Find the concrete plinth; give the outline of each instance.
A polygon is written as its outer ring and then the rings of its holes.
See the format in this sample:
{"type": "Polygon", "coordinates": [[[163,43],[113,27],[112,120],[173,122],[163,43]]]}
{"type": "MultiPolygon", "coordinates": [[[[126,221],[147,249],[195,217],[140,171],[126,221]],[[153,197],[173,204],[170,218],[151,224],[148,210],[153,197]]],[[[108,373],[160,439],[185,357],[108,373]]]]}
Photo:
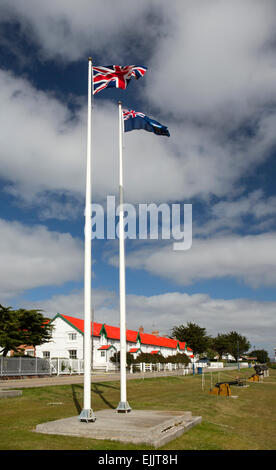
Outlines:
{"type": "Polygon", "coordinates": [[[22,395],[22,391],[20,390],[0,390],[0,398],[6,398],[17,397],[22,395]]]}
{"type": "Polygon", "coordinates": [[[97,421],[89,423],[80,422],[79,417],[76,416],[37,425],[35,431],[40,433],[66,435],[73,436],[97,439],[113,440],[128,443],[152,445],[157,448],[178,437],[183,433],[201,422],[202,417],[193,417],[191,412],[177,411],[134,410],[129,413],[117,413],[116,410],[105,409],[94,413],[97,421]]]}

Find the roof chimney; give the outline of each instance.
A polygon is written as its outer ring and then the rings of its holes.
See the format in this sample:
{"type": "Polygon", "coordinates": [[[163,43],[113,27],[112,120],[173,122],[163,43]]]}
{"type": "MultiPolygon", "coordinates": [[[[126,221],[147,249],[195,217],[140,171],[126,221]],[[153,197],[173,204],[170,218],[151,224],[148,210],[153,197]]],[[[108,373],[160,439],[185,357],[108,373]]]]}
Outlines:
{"type": "Polygon", "coordinates": [[[151,335],[152,333],[152,335],[159,336],[159,331],[157,330],[153,330],[155,331],[152,331],[151,335]]]}
{"type": "Polygon", "coordinates": [[[140,332],[138,333],[144,333],[144,329],[143,326],[140,326],[138,331],[140,332]]]}

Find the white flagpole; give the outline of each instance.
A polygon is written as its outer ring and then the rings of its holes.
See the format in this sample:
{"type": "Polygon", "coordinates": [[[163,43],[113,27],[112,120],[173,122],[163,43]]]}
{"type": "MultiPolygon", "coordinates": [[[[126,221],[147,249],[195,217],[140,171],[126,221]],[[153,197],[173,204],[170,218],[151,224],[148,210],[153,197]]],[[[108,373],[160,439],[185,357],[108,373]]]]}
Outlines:
{"type": "Polygon", "coordinates": [[[87,156],[86,179],[86,194],[85,217],[85,242],[84,265],[84,390],[83,409],[79,416],[79,420],[87,422],[97,420],[91,407],[91,330],[91,312],[92,308],[91,299],[91,265],[92,267],[91,252],[92,224],[91,216],[92,204],[91,166],[91,160],[92,120],[92,58],[88,58],[88,108],[87,131],[87,156]]]}
{"type": "Polygon", "coordinates": [[[127,401],[126,378],[126,303],[125,280],[125,255],[124,226],[123,195],[123,149],[122,151],[123,143],[123,127],[122,104],[123,103],[119,102],[119,178],[119,195],[120,199],[119,216],[119,260],[120,282],[120,401],[116,410],[118,412],[130,412],[131,408],[127,401]]]}

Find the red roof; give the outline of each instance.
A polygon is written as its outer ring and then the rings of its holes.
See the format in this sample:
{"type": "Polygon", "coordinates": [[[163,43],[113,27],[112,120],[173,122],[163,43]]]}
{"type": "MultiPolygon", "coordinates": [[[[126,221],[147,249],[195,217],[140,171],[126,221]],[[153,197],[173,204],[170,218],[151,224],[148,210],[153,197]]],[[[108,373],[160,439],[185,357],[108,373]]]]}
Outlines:
{"type": "Polygon", "coordinates": [[[139,348],[132,348],[128,351],[131,353],[135,353],[139,350],[141,349],[139,348]]]}
{"type": "Polygon", "coordinates": [[[99,348],[97,349],[100,350],[107,350],[113,346],[111,345],[104,345],[99,348]]]}
{"type": "MultiPolygon", "coordinates": [[[[145,344],[154,346],[159,347],[165,347],[173,349],[177,349],[177,345],[179,345],[180,350],[185,350],[186,342],[180,342],[174,339],[158,336],[152,334],[144,333],[139,333],[136,331],[126,329],[126,338],[128,342],[137,343],[138,338],[140,335],[141,344],[145,344]]],[[[120,339],[120,327],[116,327],[100,323],[93,322],[93,336],[100,336],[102,329],[104,329],[106,333],[108,339],[120,339]]],[[[82,333],[84,333],[84,320],[71,316],[58,314],[58,316],[63,318],[63,319],[71,324],[82,333]]],[[[187,350],[192,352],[191,348],[187,347],[187,350]]],[[[92,333],[92,322],[91,324],[91,335],[92,333]]]]}
{"type": "MultiPolygon", "coordinates": [[[[120,339],[120,328],[104,324],[104,327],[107,334],[107,337],[111,339],[120,339]]],[[[131,342],[136,343],[137,341],[138,332],[136,331],[130,330],[126,330],[126,337],[127,341],[131,342]]]]}
{"type": "Polygon", "coordinates": [[[145,333],[141,333],[140,335],[141,339],[141,344],[148,344],[156,346],[165,347],[175,349],[177,348],[178,341],[173,339],[167,338],[145,333]]]}
{"type": "MultiPolygon", "coordinates": [[[[78,319],[78,318],[66,315],[58,315],[60,316],[70,323],[81,332],[84,333],[84,320],[82,319],[78,319]]],[[[100,332],[102,328],[103,325],[99,323],[94,322],[93,325],[93,336],[100,336],[100,332]]],[[[91,324],[91,335],[92,333],[92,322],[91,324]]]]}
{"type": "Polygon", "coordinates": [[[154,350],[149,353],[151,354],[157,354],[161,352],[158,350],[154,350]]]}

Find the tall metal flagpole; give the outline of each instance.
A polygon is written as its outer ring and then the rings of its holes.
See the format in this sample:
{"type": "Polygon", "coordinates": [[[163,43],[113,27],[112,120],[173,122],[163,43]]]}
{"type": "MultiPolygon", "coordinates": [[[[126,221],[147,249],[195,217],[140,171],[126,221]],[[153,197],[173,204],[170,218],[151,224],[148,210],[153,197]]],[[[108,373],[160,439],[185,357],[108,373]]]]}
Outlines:
{"type": "Polygon", "coordinates": [[[120,401],[116,410],[118,412],[130,412],[131,408],[127,402],[126,379],[126,304],[125,281],[125,256],[124,227],[123,192],[123,149],[122,151],[123,143],[122,144],[123,130],[122,103],[118,101],[119,109],[119,195],[120,199],[119,216],[119,260],[120,282],[120,401]]]}
{"type": "Polygon", "coordinates": [[[92,221],[91,219],[92,201],[91,176],[91,160],[92,108],[92,58],[88,58],[88,108],[87,131],[87,156],[86,179],[86,194],[85,217],[85,242],[84,265],[84,391],[83,408],[79,416],[79,420],[87,422],[97,420],[91,407],[91,331],[91,268],[92,264],[91,257],[92,221]]]}

